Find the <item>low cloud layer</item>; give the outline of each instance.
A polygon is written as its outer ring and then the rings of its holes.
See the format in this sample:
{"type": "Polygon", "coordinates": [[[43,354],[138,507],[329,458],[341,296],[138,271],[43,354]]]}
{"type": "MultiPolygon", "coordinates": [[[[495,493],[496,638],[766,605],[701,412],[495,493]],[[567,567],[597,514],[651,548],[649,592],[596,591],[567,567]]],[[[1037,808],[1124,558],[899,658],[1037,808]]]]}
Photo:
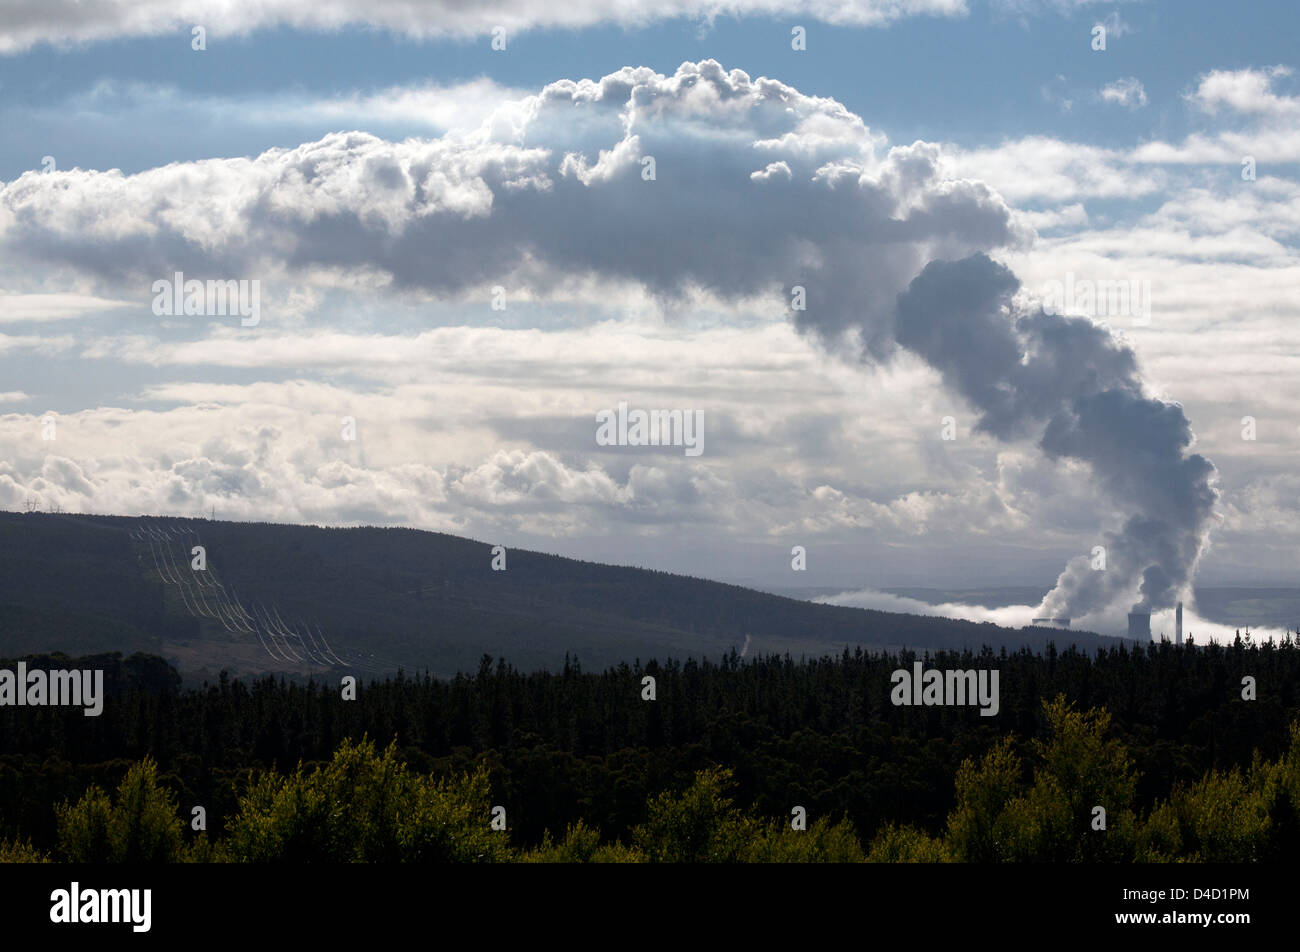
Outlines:
{"type": "MultiPolygon", "coordinates": [[[[886,592],[867,589],[820,597],[813,600],[824,604],[992,623],[1006,627],[1019,628],[1032,625],[1034,617],[1041,617],[1039,607],[1027,605],[1008,605],[995,607],[959,602],[931,603],[886,592]]],[[[1185,635],[1202,644],[1209,642],[1230,643],[1241,632],[1238,628],[1208,619],[1199,614],[1194,603],[1190,600],[1184,604],[1183,621],[1185,635]]],[[[1072,629],[1123,632],[1127,620],[1121,610],[1112,608],[1095,612],[1072,620],[1072,629]]],[[[1174,640],[1175,614],[1172,609],[1153,613],[1151,621],[1153,637],[1174,640]]],[[[1247,630],[1254,641],[1270,640],[1279,643],[1291,636],[1287,629],[1264,626],[1258,626],[1247,630]]]]}

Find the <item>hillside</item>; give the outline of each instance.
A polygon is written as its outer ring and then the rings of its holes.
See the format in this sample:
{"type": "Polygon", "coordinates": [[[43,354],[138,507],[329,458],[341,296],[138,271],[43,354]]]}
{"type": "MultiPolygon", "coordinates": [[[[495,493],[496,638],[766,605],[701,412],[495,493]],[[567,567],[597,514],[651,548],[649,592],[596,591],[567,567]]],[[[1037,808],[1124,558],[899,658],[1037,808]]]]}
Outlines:
{"type": "Polygon", "coordinates": [[[750,642],[746,653],[819,656],[859,645],[873,649],[1044,648],[1050,639],[1091,651],[1117,640],[1082,631],[1015,630],[954,620],[819,605],[725,584],[655,571],[591,563],[521,550],[508,550],[505,571],[493,571],[491,544],[444,534],[397,528],[327,528],[164,518],[0,512],[0,657],[35,652],[145,651],[165,656],[190,680],[221,671],[247,675],[270,671],[305,674],[344,669],[367,675],[404,668],[444,675],[476,669],[483,654],[505,657],[520,669],[560,668],[569,654],[590,668],[652,658],[719,657],[750,642]],[[195,545],[206,550],[205,571],[190,568],[195,545]]]}

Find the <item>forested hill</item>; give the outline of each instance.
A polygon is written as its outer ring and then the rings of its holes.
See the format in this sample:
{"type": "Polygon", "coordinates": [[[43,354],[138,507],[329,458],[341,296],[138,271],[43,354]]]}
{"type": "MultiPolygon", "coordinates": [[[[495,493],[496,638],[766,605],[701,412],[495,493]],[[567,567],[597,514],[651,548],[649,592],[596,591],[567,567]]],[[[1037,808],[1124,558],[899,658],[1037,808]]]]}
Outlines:
{"type": "Polygon", "coordinates": [[[368,676],[401,668],[445,675],[476,669],[483,654],[506,658],[519,669],[560,668],[568,654],[591,668],[660,657],[718,657],[749,644],[748,653],[818,656],[858,645],[873,649],[1044,648],[1049,640],[1090,650],[1118,641],[1086,632],[1029,628],[1016,630],[946,619],[819,605],[701,579],[507,549],[504,570],[494,570],[492,544],[439,533],[397,528],[341,529],[189,519],[0,512],[0,657],[39,652],[147,651],[169,658],[188,680],[227,670],[236,675],[271,671],[316,673],[345,668],[368,676]],[[201,572],[193,568],[197,546],[207,561],[201,572]]]}

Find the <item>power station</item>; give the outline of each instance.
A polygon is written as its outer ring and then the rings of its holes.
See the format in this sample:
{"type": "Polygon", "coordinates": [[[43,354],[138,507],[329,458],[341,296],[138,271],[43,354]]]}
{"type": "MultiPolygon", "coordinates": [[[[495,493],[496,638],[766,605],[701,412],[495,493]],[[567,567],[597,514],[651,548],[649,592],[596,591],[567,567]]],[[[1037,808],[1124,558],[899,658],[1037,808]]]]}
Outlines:
{"type": "MultiPolygon", "coordinates": [[[[1128,637],[1140,640],[1150,640],[1151,636],[1150,619],[1151,615],[1149,611],[1133,611],[1128,614],[1128,637]]],[[[1176,604],[1175,619],[1175,642],[1179,645],[1183,644],[1183,605],[1181,601],[1176,604]]]]}
{"type": "Polygon", "coordinates": [[[1133,639],[1149,641],[1151,636],[1150,623],[1150,612],[1135,611],[1128,614],[1128,637],[1133,639]]]}
{"type": "Polygon", "coordinates": [[[1033,625],[1039,625],[1069,628],[1072,619],[1068,616],[1056,616],[1054,617],[1041,617],[1032,619],[1033,625]]]}

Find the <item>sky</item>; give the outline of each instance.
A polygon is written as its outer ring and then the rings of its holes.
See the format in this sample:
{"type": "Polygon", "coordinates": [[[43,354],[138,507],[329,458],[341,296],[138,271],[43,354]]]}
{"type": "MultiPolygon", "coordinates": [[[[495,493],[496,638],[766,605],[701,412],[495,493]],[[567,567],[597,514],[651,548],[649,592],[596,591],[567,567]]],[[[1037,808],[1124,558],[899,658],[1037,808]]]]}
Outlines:
{"type": "Polygon", "coordinates": [[[928,0],[557,3],[271,0],[244,8],[205,0],[10,0],[0,7],[0,507],[344,525],[405,525],[571,556],[767,586],[841,588],[861,605],[886,586],[1056,585],[1055,607],[1113,627],[1141,599],[1158,611],[1199,584],[1298,585],[1300,394],[1300,100],[1294,4],[1067,0],[928,0]],[[623,405],[701,419],[699,452],[599,440],[597,415],[623,405]],[[248,314],[205,300],[197,313],[170,313],[176,273],[185,280],[242,282],[248,314]],[[1129,301],[1083,293],[1098,282],[1123,282],[1129,301]]]}

